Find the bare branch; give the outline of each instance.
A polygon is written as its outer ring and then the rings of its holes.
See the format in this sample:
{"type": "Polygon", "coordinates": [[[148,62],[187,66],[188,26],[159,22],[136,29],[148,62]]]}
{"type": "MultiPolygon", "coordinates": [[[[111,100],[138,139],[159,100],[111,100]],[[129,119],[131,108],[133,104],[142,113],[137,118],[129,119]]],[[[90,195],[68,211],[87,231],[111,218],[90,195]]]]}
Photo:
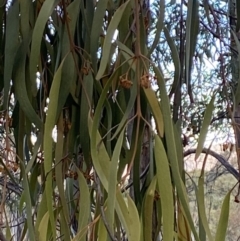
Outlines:
{"type": "MultiPolygon", "coordinates": [[[[228,171],[231,175],[232,174],[238,181],[240,176],[238,171],[230,164],[229,163],[223,156],[219,154],[214,151],[210,150],[206,148],[205,147],[202,151],[202,153],[208,154],[212,156],[218,160],[228,171]]],[[[188,156],[188,155],[196,153],[196,149],[190,149],[184,152],[184,157],[188,156]]]]}

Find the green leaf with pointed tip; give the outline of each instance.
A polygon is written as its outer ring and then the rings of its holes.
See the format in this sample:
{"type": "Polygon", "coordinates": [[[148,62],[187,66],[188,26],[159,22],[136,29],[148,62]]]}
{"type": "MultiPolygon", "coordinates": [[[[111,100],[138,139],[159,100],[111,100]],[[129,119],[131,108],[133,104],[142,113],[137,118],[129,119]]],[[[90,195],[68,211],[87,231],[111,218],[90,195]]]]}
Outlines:
{"type": "Polygon", "coordinates": [[[90,215],[90,209],[91,205],[90,200],[90,195],[88,185],[83,175],[76,166],[77,170],[78,176],[79,190],[80,188],[80,195],[79,204],[78,206],[80,210],[79,212],[78,221],[78,234],[77,233],[76,237],[78,236],[78,241],[82,241],[86,240],[87,233],[88,229],[88,223],[90,215]]]}
{"type": "Polygon", "coordinates": [[[34,28],[32,37],[32,41],[30,57],[30,75],[32,86],[32,90],[33,96],[36,96],[37,92],[36,79],[37,66],[38,66],[40,54],[40,50],[44,29],[47,22],[53,11],[57,5],[59,1],[60,0],[45,0],[42,6],[36,21],[34,28]]]}
{"type": "Polygon", "coordinates": [[[127,199],[127,203],[123,198],[122,194],[118,189],[116,195],[118,201],[116,203],[116,210],[119,218],[125,229],[128,236],[128,240],[131,241],[141,240],[140,239],[140,222],[138,213],[135,205],[131,198],[128,195],[124,198],[127,199]]]}
{"type": "Polygon", "coordinates": [[[232,190],[228,192],[228,193],[225,197],[222,205],[221,212],[218,225],[216,234],[215,239],[215,241],[225,241],[226,239],[226,235],[228,223],[229,214],[230,198],[230,197],[232,190]]]}
{"type": "Polygon", "coordinates": [[[88,116],[89,112],[91,109],[91,103],[93,91],[93,82],[94,82],[93,78],[92,73],[87,74],[89,75],[84,75],[82,84],[83,86],[81,93],[81,97],[80,116],[80,122],[79,129],[80,127],[80,132],[79,136],[80,136],[81,147],[83,151],[84,158],[87,164],[91,162],[89,153],[90,151],[90,141],[88,129],[88,128],[85,127],[88,126],[88,116]]]}
{"type": "Polygon", "coordinates": [[[156,123],[157,130],[160,136],[163,137],[164,133],[164,125],[163,118],[160,106],[155,93],[151,88],[143,88],[145,94],[148,102],[152,111],[154,118],[154,119],[156,123]]]}
{"type": "Polygon", "coordinates": [[[173,129],[173,123],[171,115],[170,104],[169,98],[166,90],[166,86],[162,73],[157,67],[153,66],[153,70],[156,75],[158,84],[160,89],[160,94],[162,111],[164,123],[164,128],[166,140],[167,149],[169,150],[167,154],[168,154],[168,158],[170,162],[172,176],[176,187],[178,196],[182,204],[183,208],[186,218],[188,221],[194,236],[194,238],[198,241],[200,241],[194,225],[192,217],[189,208],[188,203],[188,199],[186,189],[180,174],[179,164],[176,146],[174,130],[173,129]]]}
{"type": "Polygon", "coordinates": [[[7,110],[7,106],[9,97],[10,83],[12,75],[14,60],[17,50],[19,46],[18,36],[19,24],[19,17],[18,19],[19,13],[19,3],[20,2],[16,1],[15,2],[9,9],[8,13],[6,17],[6,36],[5,47],[4,52],[7,53],[4,57],[4,93],[3,108],[7,110]]]}
{"type": "Polygon", "coordinates": [[[100,219],[98,227],[98,237],[99,241],[102,240],[107,240],[108,234],[105,226],[102,220],[103,219],[100,219]]]}
{"type": "Polygon", "coordinates": [[[148,53],[148,57],[150,56],[157,46],[159,42],[160,38],[160,35],[162,30],[164,26],[164,22],[165,6],[165,0],[160,0],[159,7],[159,14],[157,22],[155,37],[151,47],[148,53]]]}
{"type": "Polygon", "coordinates": [[[204,177],[200,175],[198,185],[197,200],[199,213],[201,221],[202,224],[204,228],[207,235],[209,241],[213,241],[213,239],[209,226],[205,210],[206,205],[205,207],[204,192],[204,177]]]}
{"type": "Polygon", "coordinates": [[[94,15],[93,22],[91,30],[90,49],[91,56],[93,65],[94,72],[97,72],[97,54],[99,46],[99,41],[100,35],[102,31],[103,21],[104,16],[106,12],[108,2],[110,1],[106,0],[102,0],[97,2],[96,9],[94,15]]]}
{"type": "MultiPolygon", "coordinates": [[[[68,205],[65,196],[64,184],[63,169],[63,162],[66,160],[62,160],[63,156],[64,144],[64,124],[63,115],[61,112],[57,125],[57,141],[55,149],[55,164],[56,162],[55,169],[55,173],[56,185],[58,189],[60,200],[60,201],[62,208],[61,213],[63,217],[62,218],[64,219],[63,222],[69,224],[70,220],[70,216],[68,208],[68,205]]],[[[69,225],[63,228],[65,229],[64,240],[69,241],[70,241],[70,230],[69,225]]]]}
{"type": "Polygon", "coordinates": [[[117,179],[117,175],[119,158],[122,146],[123,139],[125,132],[125,130],[123,130],[120,134],[117,141],[116,145],[114,149],[113,154],[111,159],[109,176],[109,180],[111,180],[109,183],[108,187],[108,191],[107,206],[106,215],[110,228],[110,229],[113,234],[114,229],[114,225],[113,227],[114,221],[115,207],[116,197],[117,179]]]}
{"type": "Polygon", "coordinates": [[[129,215],[128,222],[128,226],[130,234],[128,238],[129,241],[133,241],[140,240],[141,228],[140,221],[137,209],[135,204],[133,200],[127,195],[128,214],[129,215]]]}
{"type": "Polygon", "coordinates": [[[181,66],[180,62],[179,55],[178,51],[174,42],[170,35],[170,34],[167,28],[165,26],[164,31],[164,32],[166,39],[171,51],[171,55],[174,65],[175,69],[174,74],[174,81],[172,85],[171,93],[175,93],[177,87],[179,83],[181,72],[181,66]]]}
{"type": "Polygon", "coordinates": [[[157,170],[157,174],[158,184],[160,192],[161,202],[163,221],[163,240],[171,240],[173,239],[174,227],[174,210],[173,193],[172,184],[168,159],[163,145],[161,140],[160,140],[159,136],[155,135],[155,148],[154,146],[155,161],[157,170]]]}
{"type": "Polygon", "coordinates": [[[41,221],[39,227],[38,232],[39,230],[39,241],[46,241],[47,239],[48,228],[49,220],[49,212],[46,212],[41,221]]]}
{"type": "Polygon", "coordinates": [[[30,30],[31,32],[30,23],[30,9],[32,9],[32,2],[30,1],[20,1],[20,14],[21,18],[20,19],[21,33],[23,40],[26,43],[24,44],[28,44],[30,35],[31,37],[30,30]]]}
{"type": "Polygon", "coordinates": [[[70,40],[75,38],[74,37],[74,33],[76,28],[76,24],[80,11],[79,12],[80,5],[83,1],[73,1],[67,8],[68,18],[72,21],[69,21],[68,26],[65,27],[63,33],[61,44],[62,44],[60,52],[62,59],[67,55],[66,60],[63,65],[62,70],[61,84],[60,89],[58,103],[57,113],[56,117],[58,117],[65,103],[71,89],[72,83],[73,83],[78,80],[77,79],[78,59],[78,55],[71,49],[73,48],[72,44],[70,40]]]}
{"type": "Polygon", "coordinates": [[[90,116],[88,118],[88,124],[90,136],[91,144],[91,152],[93,164],[96,171],[103,186],[107,191],[108,189],[108,185],[109,167],[109,163],[110,159],[107,152],[103,142],[101,141],[101,137],[97,129],[94,128],[93,122],[90,116]],[[95,129],[96,133],[93,131],[95,129]]]}
{"type": "Polygon", "coordinates": [[[199,31],[199,14],[198,10],[199,6],[198,0],[189,0],[188,3],[188,7],[186,25],[186,68],[185,66],[186,72],[186,83],[189,89],[190,82],[190,78],[192,66],[192,62],[196,45],[198,33],[199,31]]]}
{"type": "Polygon", "coordinates": [[[211,100],[206,109],[204,116],[204,118],[200,132],[200,133],[198,141],[197,150],[196,149],[195,161],[198,158],[202,151],[206,137],[208,130],[209,125],[210,125],[213,112],[214,108],[214,106],[215,94],[214,94],[211,100]]]}
{"type": "Polygon", "coordinates": [[[156,186],[157,180],[156,176],[154,176],[146,192],[142,208],[143,218],[142,228],[143,236],[143,240],[152,240],[152,224],[153,206],[156,186]]]}
{"type": "Polygon", "coordinates": [[[35,235],[33,223],[32,218],[32,211],[33,209],[32,204],[30,191],[29,187],[28,176],[26,172],[25,173],[25,168],[24,163],[21,159],[20,161],[21,169],[23,180],[24,196],[26,208],[27,218],[27,222],[29,237],[29,239],[34,241],[35,240],[35,235]]]}
{"type": "Polygon", "coordinates": [[[106,67],[109,62],[109,55],[110,55],[113,38],[114,35],[117,29],[119,23],[124,15],[124,10],[125,12],[126,7],[128,7],[130,1],[129,0],[123,4],[118,8],[109,24],[107,31],[107,33],[105,37],[102,52],[102,56],[98,73],[97,74],[96,79],[99,80],[104,74],[106,67]]]}
{"type": "Polygon", "coordinates": [[[56,237],[56,224],[54,220],[52,201],[52,194],[53,190],[52,185],[52,177],[53,179],[52,170],[53,159],[52,156],[53,143],[52,132],[54,127],[56,123],[56,119],[58,104],[59,94],[59,90],[61,81],[62,69],[64,62],[67,56],[66,55],[54,76],[49,96],[49,104],[46,116],[43,145],[44,155],[44,169],[46,177],[45,188],[46,193],[49,193],[46,197],[49,216],[52,230],[53,237],[54,241],[56,237]]]}
{"type": "Polygon", "coordinates": [[[35,227],[36,238],[38,241],[39,237],[39,227],[42,220],[44,216],[47,212],[48,211],[46,199],[46,192],[44,191],[42,195],[42,198],[40,203],[39,204],[37,212],[37,217],[35,225],[35,227]]]}
{"type": "Polygon", "coordinates": [[[21,108],[30,121],[33,123],[41,130],[43,126],[42,122],[38,115],[36,113],[28,97],[26,86],[25,78],[25,74],[27,47],[22,43],[17,52],[13,71],[13,84],[15,88],[15,91],[16,97],[19,102],[21,108]]]}
{"type": "MultiPolygon", "coordinates": [[[[95,169],[102,184],[106,191],[108,190],[109,181],[108,180],[110,168],[110,159],[103,143],[101,140],[101,137],[99,133],[96,128],[96,133],[93,132],[94,127],[93,122],[89,115],[89,130],[91,142],[91,151],[93,163],[95,169]]],[[[136,232],[137,231],[133,229],[140,226],[139,216],[135,214],[137,213],[136,206],[134,209],[134,204],[132,200],[129,200],[128,205],[132,205],[130,211],[127,206],[123,197],[122,193],[117,188],[116,195],[116,208],[117,214],[123,226],[126,231],[129,241],[133,241],[138,240],[140,233],[136,232]]]]}

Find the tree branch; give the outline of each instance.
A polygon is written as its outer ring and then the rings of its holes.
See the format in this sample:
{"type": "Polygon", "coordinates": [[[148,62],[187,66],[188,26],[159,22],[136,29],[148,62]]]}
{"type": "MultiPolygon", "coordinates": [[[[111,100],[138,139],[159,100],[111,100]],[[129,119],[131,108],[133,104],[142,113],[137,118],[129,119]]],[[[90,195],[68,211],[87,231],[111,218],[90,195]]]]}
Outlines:
{"type": "MultiPolygon", "coordinates": [[[[219,154],[214,151],[210,150],[206,148],[203,148],[202,153],[208,154],[212,156],[218,160],[228,171],[231,175],[232,174],[238,181],[240,176],[238,171],[231,165],[229,163],[223,156],[219,154]]],[[[184,157],[188,156],[188,155],[196,153],[196,149],[190,149],[184,152],[184,157]]]]}

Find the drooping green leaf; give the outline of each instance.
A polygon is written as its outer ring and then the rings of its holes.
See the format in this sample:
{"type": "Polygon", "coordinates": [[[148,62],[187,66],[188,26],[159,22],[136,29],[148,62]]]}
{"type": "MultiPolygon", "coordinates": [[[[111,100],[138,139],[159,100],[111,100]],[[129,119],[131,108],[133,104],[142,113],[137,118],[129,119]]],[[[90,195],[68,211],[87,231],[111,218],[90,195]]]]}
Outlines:
{"type": "Polygon", "coordinates": [[[119,190],[118,190],[116,194],[118,202],[117,200],[116,205],[116,210],[120,220],[124,227],[128,236],[129,241],[131,240],[132,241],[139,240],[140,238],[140,222],[137,210],[135,205],[131,198],[127,195],[126,200],[127,198],[127,204],[126,202],[123,198],[122,195],[119,190]],[[128,204],[128,208],[127,206],[128,204]]]}
{"type": "Polygon", "coordinates": [[[199,5],[198,0],[189,0],[188,5],[187,17],[186,24],[186,69],[186,83],[189,89],[190,82],[190,78],[192,67],[192,62],[196,45],[199,28],[199,9],[198,11],[199,5]]]}
{"type": "MultiPolygon", "coordinates": [[[[89,115],[89,130],[91,142],[91,151],[93,163],[95,169],[102,184],[106,191],[108,190],[108,181],[110,166],[110,159],[108,155],[105,147],[97,130],[95,134],[93,131],[94,127],[91,117],[89,115]],[[96,138],[95,140],[92,138],[96,138]]],[[[129,210],[120,190],[116,190],[116,211],[118,216],[126,231],[129,241],[139,240],[140,230],[140,223],[139,218],[136,207],[135,208],[133,202],[129,197],[128,205],[131,205],[131,209],[129,210]]]]}
{"type": "Polygon", "coordinates": [[[29,237],[29,239],[34,241],[36,240],[35,235],[34,226],[32,220],[32,212],[33,206],[32,208],[31,194],[30,194],[28,178],[26,171],[25,173],[25,168],[24,163],[22,160],[18,160],[20,161],[21,169],[22,174],[23,172],[23,177],[24,195],[25,203],[26,207],[27,217],[27,222],[29,237]]]}
{"type": "Polygon", "coordinates": [[[199,238],[196,231],[190,212],[188,204],[187,192],[182,179],[181,176],[178,163],[178,156],[176,151],[175,134],[174,136],[173,124],[171,114],[169,98],[166,91],[166,87],[165,82],[163,76],[161,72],[157,67],[153,66],[154,73],[156,74],[157,79],[160,90],[161,96],[161,104],[164,123],[165,128],[163,129],[165,130],[166,142],[168,151],[167,153],[169,158],[174,184],[176,187],[178,196],[180,200],[183,207],[183,209],[192,231],[195,239],[199,241],[199,238]]]}
{"type": "Polygon", "coordinates": [[[9,96],[10,84],[12,73],[14,60],[17,50],[19,46],[18,35],[19,25],[19,21],[18,17],[19,13],[19,2],[17,1],[12,5],[14,6],[10,7],[6,18],[6,37],[5,50],[4,50],[6,54],[4,60],[4,92],[3,109],[7,109],[8,100],[9,96]]]}
{"type": "Polygon", "coordinates": [[[99,40],[101,32],[102,32],[103,18],[105,14],[108,2],[108,0],[102,0],[97,2],[96,10],[95,11],[93,21],[93,26],[91,30],[90,49],[94,72],[97,72],[97,52],[99,45],[99,40]]]}
{"type": "Polygon", "coordinates": [[[118,166],[119,158],[121,150],[123,139],[125,133],[124,129],[120,134],[117,141],[111,160],[110,166],[109,179],[107,180],[112,180],[109,182],[108,189],[107,208],[106,216],[110,227],[111,232],[113,233],[114,228],[113,223],[114,225],[115,204],[116,200],[117,177],[118,166]]]}
{"type": "Polygon", "coordinates": [[[59,0],[45,0],[43,4],[40,11],[35,24],[32,37],[32,41],[30,57],[30,76],[32,84],[32,92],[35,97],[37,93],[36,78],[37,67],[39,63],[40,49],[43,34],[45,26],[50,16],[57,4],[58,4],[59,0]]]}
{"type": "Polygon", "coordinates": [[[144,200],[142,209],[143,215],[142,231],[143,233],[143,240],[151,240],[152,238],[152,224],[153,206],[155,194],[156,184],[157,179],[156,176],[154,176],[146,192],[144,200]]]}
{"type": "Polygon", "coordinates": [[[25,70],[27,50],[26,46],[22,43],[18,50],[17,54],[16,55],[12,79],[13,77],[13,84],[15,87],[15,91],[16,97],[20,104],[21,109],[22,109],[29,120],[31,122],[36,125],[39,130],[41,130],[43,126],[41,119],[39,117],[33,107],[28,97],[26,86],[25,77],[25,70]]]}
{"type": "Polygon", "coordinates": [[[215,239],[215,241],[225,241],[226,239],[225,240],[227,230],[229,214],[230,199],[231,191],[229,191],[227,195],[225,197],[222,205],[221,212],[217,229],[215,239]]]}
{"type": "Polygon", "coordinates": [[[202,151],[206,137],[211,120],[213,111],[214,109],[214,104],[215,96],[214,94],[211,100],[206,109],[204,116],[204,118],[200,132],[199,139],[198,138],[198,143],[195,157],[195,161],[198,158],[202,151]]]}
{"type": "Polygon", "coordinates": [[[48,228],[49,218],[49,214],[50,213],[46,212],[41,221],[39,227],[39,241],[45,241],[47,238],[48,228]]]}
{"type": "Polygon", "coordinates": [[[83,79],[81,95],[80,117],[80,126],[79,124],[80,130],[80,139],[81,145],[83,152],[84,158],[87,164],[88,163],[90,162],[89,157],[91,156],[89,155],[90,149],[90,142],[88,128],[85,127],[88,125],[88,116],[89,112],[91,109],[91,102],[93,91],[93,77],[91,73],[88,73],[88,75],[84,75],[83,79]]]}
{"type": "Polygon", "coordinates": [[[78,233],[76,236],[75,240],[83,241],[86,240],[87,233],[88,229],[88,220],[89,222],[91,204],[90,201],[90,195],[88,186],[86,180],[81,172],[77,168],[79,187],[80,191],[79,208],[80,209],[78,219],[78,233]]]}
{"type": "Polygon", "coordinates": [[[98,73],[97,74],[96,79],[99,80],[103,75],[105,71],[107,65],[109,61],[109,57],[111,49],[112,41],[113,41],[113,37],[117,29],[119,23],[122,17],[124,17],[124,12],[126,7],[128,7],[130,1],[128,0],[118,8],[113,17],[108,27],[106,36],[105,36],[102,53],[102,56],[98,73]]]}
{"type": "Polygon", "coordinates": [[[157,175],[159,190],[160,190],[161,202],[163,221],[163,240],[171,240],[173,239],[174,227],[174,214],[173,195],[172,184],[171,180],[169,164],[167,156],[163,145],[161,140],[160,139],[156,134],[155,137],[155,145],[154,150],[155,158],[155,162],[157,169],[157,175]]]}
{"type": "Polygon", "coordinates": [[[150,56],[159,43],[160,37],[161,32],[164,26],[165,7],[165,0],[160,0],[159,3],[159,12],[157,24],[156,29],[155,37],[151,47],[148,53],[148,56],[150,56]]]}
{"type": "Polygon", "coordinates": [[[165,26],[164,31],[164,32],[166,39],[171,51],[171,54],[175,69],[174,74],[174,81],[172,86],[171,93],[175,93],[177,87],[179,83],[181,72],[181,66],[179,56],[179,54],[175,44],[171,37],[169,32],[167,28],[165,26]]]}
{"type": "Polygon", "coordinates": [[[52,180],[53,176],[52,171],[52,166],[53,162],[52,155],[53,142],[52,133],[54,127],[56,123],[55,122],[57,113],[58,101],[59,91],[61,80],[62,67],[66,58],[65,56],[59,68],[55,74],[54,77],[49,96],[50,101],[49,103],[46,120],[45,124],[44,137],[43,143],[44,153],[44,169],[46,177],[45,190],[48,194],[46,197],[47,201],[48,213],[51,225],[53,237],[54,241],[56,237],[56,224],[54,218],[53,212],[52,197],[53,188],[52,187],[52,180]]]}
{"type": "Polygon", "coordinates": [[[151,88],[143,88],[145,94],[147,98],[149,104],[154,116],[154,121],[155,119],[157,129],[160,136],[163,137],[164,133],[164,125],[163,118],[160,106],[156,96],[154,92],[151,88]]]}
{"type": "MultiPolygon", "coordinates": [[[[64,183],[63,162],[66,162],[63,158],[64,133],[64,124],[63,115],[61,114],[58,121],[57,126],[57,140],[55,152],[55,164],[56,162],[55,169],[55,174],[56,184],[58,189],[62,211],[61,213],[63,217],[62,216],[63,221],[62,222],[67,224],[70,222],[70,216],[65,196],[64,183]]],[[[69,241],[70,241],[70,230],[68,225],[64,227],[65,231],[64,236],[64,240],[69,241]]]]}
{"type": "MultiPolygon", "coordinates": [[[[59,92],[59,96],[58,103],[57,113],[56,117],[58,117],[63,108],[70,91],[73,84],[77,79],[77,74],[79,74],[78,68],[79,68],[78,64],[79,58],[78,60],[78,56],[73,49],[74,47],[73,42],[72,42],[74,38],[74,33],[76,26],[77,20],[79,15],[79,11],[80,5],[83,1],[74,1],[68,5],[67,10],[67,16],[70,21],[68,22],[68,26],[65,27],[63,32],[62,35],[61,48],[59,48],[59,59],[61,55],[62,60],[67,56],[62,68],[61,84],[59,92]]],[[[58,68],[58,66],[55,67],[58,68]]]]}
{"type": "Polygon", "coordinates": [[[204,177],[201,175],[199,178],[198,189],[197,196],[197,200],[199,212],[200,217],[199,217],[207,235],[209,241],[213,241],[213,239],[209,226],[208,221],[206,215],[205,208],[206,208],[205,204],[204,195],[204,177]]]}

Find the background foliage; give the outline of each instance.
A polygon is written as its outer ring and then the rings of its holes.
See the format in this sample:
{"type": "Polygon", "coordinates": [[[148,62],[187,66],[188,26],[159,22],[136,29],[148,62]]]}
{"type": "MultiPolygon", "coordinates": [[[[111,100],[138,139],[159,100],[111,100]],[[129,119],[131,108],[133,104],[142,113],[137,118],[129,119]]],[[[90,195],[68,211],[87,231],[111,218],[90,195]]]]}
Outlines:
{"type": "MultiPolygon", "coordinates": [[[[16,1],[1,1],[0,10],[1,22],[0,41],[1,137],[1,169],[0,240],[7,240],[166,240],[218,240],[236,240],[237,234],[232,225],[228,227],[229,206],[233,188],[238,186],[238,173],[234,164],[228,162],[227,158],[203,148],[207,133],[225,133],[225,138],[235,138],[237,155],[239,151],[238,139],[239,67],[238,53],[240,49],[238,38],[240,6],[234,1],[190,0],[186,1],[112,0],[84,1],[74,0],[16,1]],[[219,195],[211,196],[208,192],[209,186],[220,174],[212,178],[211,173],[216,173],[216,168],[209,171],[203,171],[208,164],[208,154],[215,156],[224,167],[226,175],[222,174],[221,178],[225,178],[229,185],[222,187],[223,194],[219,201],[219,195]],[[202,152],[206,153],[201,170],[197,170],[194,175],[185,168],[184,157],[190,154],[185,151],[193,145],[197,148],[191,151],[197,159],[202,152]]],[[[239,202],[238,193],[234,193],[235,201],[239,202]]],[[[236,164],[240,160],[238,154],[236,164]]]]}

